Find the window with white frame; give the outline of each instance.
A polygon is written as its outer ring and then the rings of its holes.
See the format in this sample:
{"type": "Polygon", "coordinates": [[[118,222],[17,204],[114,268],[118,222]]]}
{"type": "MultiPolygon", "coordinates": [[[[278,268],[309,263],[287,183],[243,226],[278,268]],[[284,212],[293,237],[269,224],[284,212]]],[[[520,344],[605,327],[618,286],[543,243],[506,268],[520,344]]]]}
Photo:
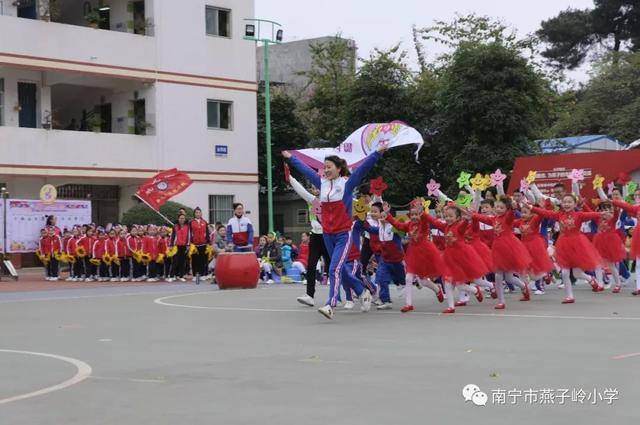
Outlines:
{"type": "Polygon", "coordinates": [[[206,24],[206,34],[223,37],[231,37],[231,10],[210,6],[206,6],[205,16],[206,24]]]}
{"type": "Polygon", "coordinates": [[[308,209],[298,209],[297,212],[297,224],[305,224],[309,223],[308,216],[308,209]]]}
{"type": "Polygon", "coordinates": [[[234,195],[209,195],[209,223],[214,224],[220,222],[226,225],[226,224],[233,215],[233,207],[234,195]]]}
{"type": "Polygon", "coordinates": [[[0,78],[0,126],[4,125],[4,79],[0,78]]]}
{"type": "Polygon", "coordinates": [[[207,127],[214,129],[223,129],[232,130],[232,102],[208,99],[207,102],[207,127]]]}

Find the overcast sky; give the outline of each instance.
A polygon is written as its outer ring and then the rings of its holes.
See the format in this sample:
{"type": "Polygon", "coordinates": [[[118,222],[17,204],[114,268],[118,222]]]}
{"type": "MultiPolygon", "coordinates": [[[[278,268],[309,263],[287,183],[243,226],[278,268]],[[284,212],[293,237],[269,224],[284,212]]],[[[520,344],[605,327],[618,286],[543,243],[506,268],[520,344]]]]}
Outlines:
{"type": "MultiPolygon", "coordinates": [[[[504,22],[516,28],[521,35],[533,32],[538,29],[541,21],[555,15],[568,7],[581,9],[593,7],[593,0],[546,0],[528,1],[506,0],[399,0],[391,1],[369,0],[255,0],[256,10],[256,17],[274,20],[283,25],[286,41],[332,35],[340,32],[345,37],[354,39],[358,46],[359,57],[367,57],[373,48],[389,48],[401,41],[403,48],[409,51],[412,63],[416,64],[411,33],[412,24],[422,27],[430,25],[435,19],[449,21],[458,13],[464,14],[472,12],[499,18],[504,22]]],[[[585,80],[585,69],[571,75],[578,80],[585,80]]],[[[436,47],[427,45],[427,49],[436,47]]]]}

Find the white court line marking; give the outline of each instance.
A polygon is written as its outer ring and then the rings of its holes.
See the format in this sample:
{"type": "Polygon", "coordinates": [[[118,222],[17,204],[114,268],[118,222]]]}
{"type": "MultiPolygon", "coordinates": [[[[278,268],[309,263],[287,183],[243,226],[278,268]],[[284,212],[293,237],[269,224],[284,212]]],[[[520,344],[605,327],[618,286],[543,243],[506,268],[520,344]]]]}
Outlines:
{"type": "Polygon", "coordinates": [[[112,377],[92,376],[88,377],[93,380],[97,380],[118,381],[123,381],[137,383],[164,383],[167,381],[163,379],[138,378],[130,378],[112,377]]]}
{"type": "Polygon", "coordinates": [[[0,349],[0,352],[31,355],[56,359],[74,365],[77,370],[76,374],[71,378],[61,383],[28,393],[3,399],[0,399],[0,404],[4,404],[39,396],[64,389],[79,383],[88,378],[92,372],[91,366],[84,362],[73,358],[61,356],[53,354],[26,351],[16,350],[0,349]]]}
{"type": "MultiPolygon", "coordinates": [[[[640,321],[640,317],[619,317],[597,316],[572,316],[550,315],[518,314],[475,313],[456,313],[451,315],[447,315],[437,312],[422,312],[414,311],[410,313],[402,313],[398,311],[377,311],[372,314],[385,314],[400,315],[407,317],[422,315],[435,316],[445,316],[452,317],[459,316],[482,317],[498,317],[521,318],[546,319],[563,319],[586,320],[615,320],[640,321]]],[[[203,306],[178,304],[166,302],[166,300],[184,297],[201,294],[212,294],[216,292],[196,292],[190,293],[167,296],[155,299],[154,303],[164,306],[197,309],[223,311],[267,312],[278,312],[307,313],[316,310],[312,308],[308,309],[277,309],[261,308],[227,307],[203,306]]],[[[360,314],[355,312],[344,312],[344,314],[360,314]]]]}
{"type": "Polygon", "coordinates": [[[619,360],[628,358],[633,357],[640,356],[640,352],[636,353],[633,353],[621,355],[615,356],[611,358],[614,360],[619,360]]]}
{"type": "Polygon", "coordinates": [[[144,292],[135,292],[116,294],[88,295],[73,296],[61,297],[52,297],[40,298],[28,299],[6,300],[0,300],[0,304],[20,303],[25,302],[48,301],[70,300],[87,299],[99,298],[120,297],[142,295],[156,295],[174,292],[175,291],[163,290],[164,291],[144,292]]]}

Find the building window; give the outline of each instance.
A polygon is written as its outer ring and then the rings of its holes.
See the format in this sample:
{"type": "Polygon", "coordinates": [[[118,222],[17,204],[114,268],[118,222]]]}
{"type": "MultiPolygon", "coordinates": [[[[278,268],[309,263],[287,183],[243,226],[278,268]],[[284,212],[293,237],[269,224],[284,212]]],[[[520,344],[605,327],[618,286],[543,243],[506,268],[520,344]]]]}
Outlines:
{"type": "Polygon", "coordinates": [[[4,125],[4,79],[0,78],[0,126],[4,125]]]}
{"type": "Polygon", "coordinates": [[[207,100],[207,124],[208,128],[217,129],[223,129],[232,130],[231,120],[232,122],[232,103],[223,101],[213,100],[207,100]]]}
{"type": "Polygon", "coordinates": [[[209,195],[209,223],[215,224],[217,221],[226,225],[226,224],[233,214],[233,202],[234,198],[233,195],[209,195]]]}
{"type": "Polygon", "coordinates": [[[297,212],[297,224],[305,224],[309,223],[308,216],[308,209],[298,209],[297,212]]]}
{"type": "Polygon", "coordinates": [[[223,9],[211,6],[206,6],[206,31],[207,35],[211,35],[223,37],[230,37],[231,31],[230,27],[231,23],[231,10],[223,9]]]}

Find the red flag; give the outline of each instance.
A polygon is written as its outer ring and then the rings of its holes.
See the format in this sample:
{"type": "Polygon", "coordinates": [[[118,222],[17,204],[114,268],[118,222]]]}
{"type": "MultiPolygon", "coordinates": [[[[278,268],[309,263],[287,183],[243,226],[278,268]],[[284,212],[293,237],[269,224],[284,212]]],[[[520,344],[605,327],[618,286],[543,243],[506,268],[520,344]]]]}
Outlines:
{"type": "Polygon", "coordinates": [[[140,186],[136,194],[141,199],[153,208],[157,210],[171,198],[187,189],[193,182],[186,173],[180,172],[174,168],[160,173],[148,180],[140,186]]]}

